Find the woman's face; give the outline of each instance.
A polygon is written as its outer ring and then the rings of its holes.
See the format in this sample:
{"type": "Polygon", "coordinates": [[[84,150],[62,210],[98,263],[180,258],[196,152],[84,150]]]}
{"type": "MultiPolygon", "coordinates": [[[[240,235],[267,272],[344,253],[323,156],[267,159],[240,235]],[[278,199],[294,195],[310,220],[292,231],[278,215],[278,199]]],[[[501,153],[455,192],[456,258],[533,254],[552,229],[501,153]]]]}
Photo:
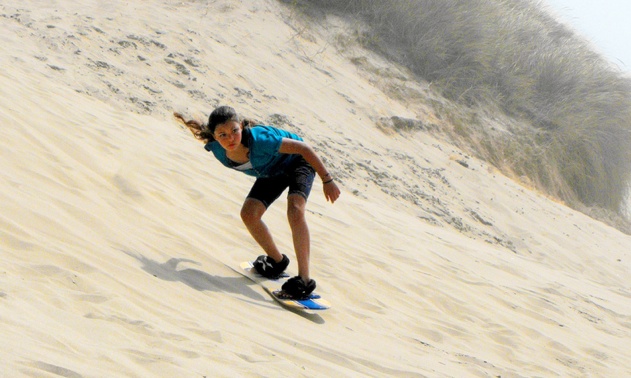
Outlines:
{"type": "Polygon", "coordinates": [[[216,126],[214,133],[214,137],[226,151],[233,151],[239,147],[241,143],[242,135],[242,126],[239,122],[235,121],[228,121],[224,123],[216,126]]]}

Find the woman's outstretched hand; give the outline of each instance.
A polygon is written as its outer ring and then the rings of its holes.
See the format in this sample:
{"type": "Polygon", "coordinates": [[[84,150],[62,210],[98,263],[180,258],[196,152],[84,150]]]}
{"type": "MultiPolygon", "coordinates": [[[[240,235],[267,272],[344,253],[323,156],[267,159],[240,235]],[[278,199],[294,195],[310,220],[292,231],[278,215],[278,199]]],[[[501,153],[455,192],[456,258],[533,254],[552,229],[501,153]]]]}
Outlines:
{"type": "Polygon", "coordinates": [[[339,197],[341,193],[340,189],[338,187],[335,182],[336,181],[330,181],[330,182],[323,184],[323,189],[325,197],[329,202],[334,203],[339,197]]]}

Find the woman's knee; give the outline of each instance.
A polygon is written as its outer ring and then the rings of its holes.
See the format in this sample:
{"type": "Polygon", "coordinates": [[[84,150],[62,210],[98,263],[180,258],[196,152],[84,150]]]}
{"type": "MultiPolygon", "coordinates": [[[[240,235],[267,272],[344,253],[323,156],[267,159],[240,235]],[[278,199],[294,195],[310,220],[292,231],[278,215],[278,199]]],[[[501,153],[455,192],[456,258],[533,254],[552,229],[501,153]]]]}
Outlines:
{"type": "Polygon", "coordinates": [[[287,215],[290,220],[298,220],[304,218],[306,206],[306,200],[303,196],[299,195],[290,195],[288,200],[287,215]]]}
{"type": "Polygon", "coordinates": [[[261,219],[266,210],[265,206],[261,201],[249,198],[247,198],[242,208],[240,214],[242,221],[246,224],[257,222],[261,219]]]}

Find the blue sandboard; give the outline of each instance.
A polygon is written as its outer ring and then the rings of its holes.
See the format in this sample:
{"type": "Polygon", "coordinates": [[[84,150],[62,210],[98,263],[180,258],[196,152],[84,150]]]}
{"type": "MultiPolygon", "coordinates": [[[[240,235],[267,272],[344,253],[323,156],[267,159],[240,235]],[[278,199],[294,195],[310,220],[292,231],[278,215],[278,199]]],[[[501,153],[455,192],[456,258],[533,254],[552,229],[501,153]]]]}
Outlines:
{"type": "Polygon", "coordinates": [[[241,270],[239,272],[261,286],[279,303],[285,307],[296,310],[313,311],[319,311],[328,309],[331,307],[329,302],[324,299],[319,295],[315,293],[311,293],[307,298],[299,300],[288,298],[281,288],[284,282],[290,277],[285,273],[276,279],[268,279],[258,274],[254,269],[251,261],[241,262],[240,266],[241,270]]]}

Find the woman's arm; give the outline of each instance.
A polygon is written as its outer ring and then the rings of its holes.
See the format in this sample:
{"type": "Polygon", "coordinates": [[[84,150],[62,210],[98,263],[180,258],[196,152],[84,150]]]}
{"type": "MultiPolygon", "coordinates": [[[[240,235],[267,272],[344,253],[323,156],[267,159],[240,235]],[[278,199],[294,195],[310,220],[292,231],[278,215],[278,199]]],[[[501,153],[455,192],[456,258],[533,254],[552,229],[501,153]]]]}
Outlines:
{"type": "Polygon", "coordinates": [[[326,177],[328,173],[323,163],[311,146],[304,142],[287,138],[283,138],[279,151],[280,153],[287,154],[299,154],[312,166],[323,181],[326,181],[330,178],[326,177]]]}
{"type": "Polygon", "coordinates": [[[334,203],[340,195],[340,191],[336,184],[319,157],[310,145],[304,142],[287,138],[283,138],[279,151],[280,153],[287,154],[299,154],[312,166],[323,182],[323,188],[327,201],[334,203]]]}

